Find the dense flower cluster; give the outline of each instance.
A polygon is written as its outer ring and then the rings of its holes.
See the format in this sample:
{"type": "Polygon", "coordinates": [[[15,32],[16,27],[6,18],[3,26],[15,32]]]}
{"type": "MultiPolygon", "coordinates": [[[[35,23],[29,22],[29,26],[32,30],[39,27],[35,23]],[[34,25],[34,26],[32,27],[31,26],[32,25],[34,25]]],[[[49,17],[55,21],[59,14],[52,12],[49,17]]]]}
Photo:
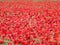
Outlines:
{"type": "Polygon", "coordinates": [[[8,2],[10,3],[4,2],[6,3],[0,3],[0,7],[1,5],[0,10],[0,45],[2,44],[5,45],[60,45],[60,5],[59,7],[60,3],[56,3],[48,2],[50,3],[47,2],[43,3],[45,2],[36,3],[32,4],[34,3],[29,4],[27,3],[23,3],[19,2],[21,3],[15,3],[17,2],[13,3],[8,2]]]}

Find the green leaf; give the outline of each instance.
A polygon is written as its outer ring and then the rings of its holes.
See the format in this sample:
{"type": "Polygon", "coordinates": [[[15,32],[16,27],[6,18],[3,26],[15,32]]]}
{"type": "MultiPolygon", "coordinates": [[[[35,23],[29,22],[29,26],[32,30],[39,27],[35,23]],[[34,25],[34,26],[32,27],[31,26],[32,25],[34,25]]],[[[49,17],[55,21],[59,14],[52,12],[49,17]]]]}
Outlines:
{"type": "Polygon", "coordinates": [[[7,39],[3,41],[6,43],[10,42],[10,40],[7,40],[7,39]]]}
{"type": "Polygon", "coordinates": [[[18,45],[22,45],[20,42],[18,45]]]}
{"type": "Polygon", "coordinates": [[[8,43],[3,43],[5,44],[0,44],[1,45],[8,45],[8,43]]]}

